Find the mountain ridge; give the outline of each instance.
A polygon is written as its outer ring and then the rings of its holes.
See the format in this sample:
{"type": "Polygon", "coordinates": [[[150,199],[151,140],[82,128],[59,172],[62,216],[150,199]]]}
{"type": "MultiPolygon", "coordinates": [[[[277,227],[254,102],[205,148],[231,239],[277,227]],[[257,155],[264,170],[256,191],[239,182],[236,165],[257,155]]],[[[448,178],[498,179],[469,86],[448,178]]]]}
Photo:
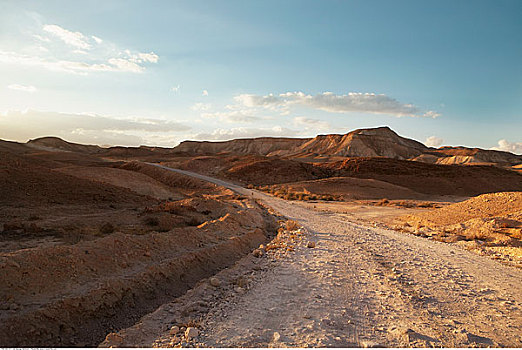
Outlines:
{"type": "Polygon", "coordinates": [[[299,159],[306,161],[355,157],[380,157],[440,164],[515,166],[522,163],[522,155],[518,155],[508,152],[476,148],[443,146],[439,148],[431,148],[418,141],[401,136],[387,126],[357,129],[345,134],[323,134],[310,138],[269,137],[247,138],[242,138],[225,141],[201,141],[187,140],[172,148],[154,147],[147,146],[131,147],[116,146],[107,148],[94,145],[85,145],[69,142],[57,137],[46,137],[30,140],[25,145],[37,149],[73,152],[111,156],[128,156],[137,155],[141,156],[182,154],[195,156],[224,154],[253,155],[299,159]]]}

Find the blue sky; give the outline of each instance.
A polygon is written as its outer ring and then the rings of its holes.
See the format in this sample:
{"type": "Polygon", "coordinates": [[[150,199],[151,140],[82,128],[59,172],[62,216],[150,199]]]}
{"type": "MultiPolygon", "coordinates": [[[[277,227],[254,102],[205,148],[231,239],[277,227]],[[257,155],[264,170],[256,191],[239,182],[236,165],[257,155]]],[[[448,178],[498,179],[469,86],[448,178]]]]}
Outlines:
{"type": "Polygon", "coordinates": [[[0,138],[21,141],[50,134],[77,142],[107,144],[172,146],[185,139],[226,139],[256,136],[313,136],[326,133],[344,133],[357,128],[388,125],[400,134],[434,145],[459,145],[500,148],[522,154],[522,1],[145,1],[5,1],[0,2],[0,138]]]}

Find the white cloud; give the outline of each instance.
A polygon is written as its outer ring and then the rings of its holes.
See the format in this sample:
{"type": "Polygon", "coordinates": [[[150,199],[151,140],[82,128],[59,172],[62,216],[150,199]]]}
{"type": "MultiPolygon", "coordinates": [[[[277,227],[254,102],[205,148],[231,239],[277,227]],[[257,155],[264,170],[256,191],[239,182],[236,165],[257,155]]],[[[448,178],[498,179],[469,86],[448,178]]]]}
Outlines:
{"type": "MultiPolygon", "coordinates": [[[[0,138],[22,141],[43,136],[57,136],[75,142],[102,144],[140,145],[144,141],[154,144],[156,139],[161,140],[167,140],[174,133],[189,131],[190,127],[174,121],[142,118],[121,118],[91,114],[81,114],[49,112],[29,110],[27,111],[9,111],[0,115],[0,138]]],[[[172,140],[166,144],[172,145],[176,142],[172,140]]]]}
{"type": "Polygon", "coordinates": [[[139,62],[141,63],[142,62],[157,63],[160,57],[153,52],[149,52],[151,53],[138,53],[139,62]]]}
{"type": "Polygon", "coordinates": [[[54,24],[41,26],[41,31],[30,34],[33,44],[25,47],[23,51],[16,51],[0,50],[0,63],[41,68],[52,71],[86,75],[91,72],[121,72],[142,73],[148,64],[156,64],[159,60],[159,56],[153,52],[146,53],[120,49],[117,45],[107,42],[96,36],[92,35],[88,36],[81,33],[71,31],[54,24]],[[38,40],[35,46],[33,38],[38,40]]]}
{"type": "Polygon", "coordinates": [[[522,154],[522,142],[510,142],[504,139],[502,139],[498,141],[498,147],[493,147],[490,149],[495,150],[509,152],[517,154],[522,154]]]}
{"type": "Polygon", "coordinates": [[[107,61],[111,64],[111,65],[117,68],[117,70],[128,72],[140,73],[143,72],[144,68],[138,64],[130,60],[121,58],[112,58],[107,61]]]}
{"type": "Polygon", "coordinates": [[[88,74],[90,72],[127,72],[140,73],[144,71],[144,67],[123,58],[111,58],[105,63],[91,63],[78,61],[62,60],[52,60],[36,56],[23,55],[12,52],[8,52],[0,51],[0,63],[14,64],[19,65],[44,68],[51,71],[63,72],[84,75],[88,74]]]}
{"type": "Polygon", "coordinates": [[[369,113],[388,114],[398,116],[423,117],[436,117],[440,115],[433,111],[424,112],[412,104],[405,104],[398,101],[383,94],[365,93],[356,93],[352,92],[345,95],[337,95],[331,92],[325,92],[321,94],[313,95],[306,94],[302,92],[287,92],[277,95],[271,94],[264,96],[249,94],[242,94],[235,97],[235,101],[240,104],[247,107],[262,107],[268,109],[281,111],[284,114],[288,114],[288,109],[293,106],[303,106],[314,109],[337,113],[362,112],[369,113]]]}
{"type": "Polygon", "coordinates": [[[236,122],[245,123],[252,122],[264,119],[247,112],[239,110],[235,111],[220,112],[210,113],[202,113],[201,117],[208,118],[216,118],[223,122],[232,123],[238,123],[236,122]]]}
{"type": "Polygon", "coordinates": [[[203,90],[202,92],[202,96],[208,96],[208,91],[207,90],[203,90]]]}
{"type": "Polygon", "coordinates": [[[102,39],[93,35],[91,37],[97,44],[101,44],[103,41],[102,39]]]}
{"type": "Polygon", "coordinates": [[[8,86],[8,88],[13,90],[26,92],[31,93],[33,93],[37,91],[36,87],[35,87],[31,85],[24,85],[16,84],[12,84],[8,86]]]}
{"type": "Polygon", "coordinates": [[[443,139],[435,136],[431,136],[427,138],[425,142],[425,145],[429,147],[434,147],[436,148],[442,145],[443,141],[443,139]]]}
{"type": "Polygon", "coordinates": [[[65,29],[57,25],[44,25],[43,30],[56,36],[60,39],[67,44],[83,50],[88,50],[92,47],[88,42],[88,37],[79,32],[73,32],[65,29]]]}
{"type": "Polygon", "coordinates": [[[309,118],[300,116],[301,117],[297,117],[293,118],[294,125],[297,127],[303,128],[307,130],[312,130],[323,131],[331,129],[331,125],[327,122],[322,120],[314,119],[309,118]]]}
{"type": "Polygon", "coordinates": [[[192,110],[197,111],[207,111],[211,109],[212,107],[213,106],[209,103],[205,103],[197,102],[199,103],[195,103],[191,108],[192,110]]]}
{"type": "Polygon", "coordinates": [[[210,133],[202,133],[191,136],[194,140],[229,140],[239,138],[269,137],[289,137],[296,136],[300,135],[300,132],[279,126],[275,126],[271,128],[246,128],[242,127],[227,129],[217,129],[210,133]]]}
{"type": "Polygon", "coordinates": [[[35,34],[32,36],[40,41],[44,42],[48,42],[47,43],[51,41],[49,38],[36,34],[35,34]]]}

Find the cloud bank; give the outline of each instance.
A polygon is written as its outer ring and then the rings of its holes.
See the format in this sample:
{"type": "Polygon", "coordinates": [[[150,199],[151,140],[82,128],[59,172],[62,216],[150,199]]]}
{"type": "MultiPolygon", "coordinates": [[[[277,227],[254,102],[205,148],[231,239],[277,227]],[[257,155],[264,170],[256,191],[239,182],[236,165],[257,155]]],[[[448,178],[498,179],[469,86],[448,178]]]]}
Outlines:
{"type": "Polygon", "coordinates": [[[30,85],[12,84],[8,86],[7,87],[12,90],[25,92],[32,93],[37,91],[36,87],[30,85]]]}
{"type": "Polygon", "coordinates": [[[360,93],[352,92],[345,95],[338,95],[331,92],[326,92],[315,95],[306,94],[302,92],[287,92],[277,95],[271,94],[263,96],[252,94],[242,94],[235,97],[235,101],[239,104],[248,107],[260,107],[272,110],[276,110],[284,114],[288,114],[289,108],[293,106],[300,106],[336,113],[341,113],[358,112],[380,114],[387,114],[396,116],[423,117],[430,117],[434,118],[440,115],[434,111],[422,111],[417,107],[411,104],[402,103],[383,94],[365,93],[360,93]]]}
{"type": "Polygon", "coordinates": [[[173,145],[172,133],[185,132],[191,129],[187,126],[173,121],[156,119],[138,118],[120,118],[90,114],[80,114],[49,112],[30,110],[26,111],[10,111],[4,114],[0,113],[0,138],[25,142],[29,139],[46,136],[57,136],[73,142],[134,146],[144,144],[173,145]]]}
{"type": "Polygon", "coordinates": [[[210,133],[200,133],[191,136],[191,139],[198,140],[229,140],[239,138],[269,137],[286,137],[299,136],[301,132],[279,126],[275,126],[271,128],[248,128],[242,127],[227,129],[217,129],[210,133]]]}
{"type": "Polygon", "coordinates": [[[94,35],[87,35],[80,32],[68,30],[55,24],[47,24],[42,26],[40,31],[31,35],[32,41],[37,40],[37,46],[28,44],[23,53],[11,50],[0,50],[0,63],[41,68],[52,71],[62,72],[85,75],[92,72],[121,72],[140,73],[144,72],[147,64],[156,64],[159,60],[159,56],[153,52],[139,52],[123,49],[94,35]]]}
{"type": "Polygon", "coordinates": [[[425,145],[429,147],[434,147],[436,148],[442,145],[443,141],[443,139],[439,137],[435,136],[431,136],[427,138],[425,142],[425,145]]]}
{"type": "Polygon", "coordinates": [[[498,141],[498,145],[499,146],[490,148],[493,150],[504,151],[513,153],[518,154],[522,154],[522,142],[510,142],[504,139],[502,139],[498,141]]]}

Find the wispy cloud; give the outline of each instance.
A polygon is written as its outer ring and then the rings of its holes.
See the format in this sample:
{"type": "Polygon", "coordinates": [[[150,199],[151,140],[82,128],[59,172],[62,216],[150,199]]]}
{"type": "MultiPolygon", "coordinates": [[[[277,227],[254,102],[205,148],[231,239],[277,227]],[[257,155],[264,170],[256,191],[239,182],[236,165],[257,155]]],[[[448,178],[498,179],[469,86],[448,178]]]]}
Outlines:
{"type": "Polygon", "coordinates": [[[498,145],[499,146],[490,148],[493,150],[504,151],[513,153],[518,154],[522,154],[522,142],[511,142],[504,139],[502,139],[498,141],[498,145]]]}
{"type": "MultiPolygon", "coordinates": [[[[124,118],[91,114],[81,114],[50,112],[46,112],[34,110],[26,111],[9,111],[0,115],[0,138],[13,139],[24,141],[30,138],[45,136],[58,136],[75,142],[100,143],[102,138],[104,144],[138,145],[142,142],[149,140],[153,143],[159,144],[154,140],[172,138],[172,133],[187,132],[192,128],[178,122],[167,120],[133,117],[124,118]],[[126,139],[125,143],[121,142],[126,139]]],[[[173,140],[167,144],[175,144],[173,140]]]]}
{"type": "Polygon", "coordinates": [[[237,138],[271,137],[286,137],[297,136],[302,134],[298,131],[279,126],[275,126],[270,128],[248,128],[242,127],[227,129],[217,129],[210,133],[201,133],[190,136],[192,139],[199,140],[229,140],[237,138]]]}
{"type": "Polygon", "coordinates": [[[80,32],[73,32],[63,28],[57,25],[51,24],[53,25],[44,25],[43,28],[44,31],[53,35],[57,37],[67,44],[74,47],[84,50],[88,50],[92,47],[88,42],[89,38],[84,35],[80,32]]]}
{"type": "Polygon", "coordinates": [[[31,34],[29,38],[37,39],[37,46],[28,44],[23,51],[13,50],[0,50],[0,63],[36,67],[54,71],[85,75],[92,72],[120,72],[143,73],[147,64],[156,64],[159,60],[159,56],[153,52],[138,52],[119,48],[116,44],[108,42],[94,35],[89,35],[76,31],[72,31],[55,24],[46,24],[41,27],[40,31],[31,34]]]}
{"type": "Polygon", "coordinates": [[[263,118],[250,114],[240,110],[234,111],[219,112],[209,113],[202,113],[201,116],[205,118],[213,118],[218,119],[223,122],[232,123],[248,123],[258,121],[263,119],[263,118]]]}
{"type": "Polygon", "coordinates": [[[441,146],[443,142],[443,139],[439,137],[435,136],[431,136],[427,138],[425,142],[425,145],[429,147],[436,147],[434,148],[441,146]]]}
{"type": "Polygon", "coordinates": [[[31,85],[24,85],[16,84],[12,84],[6,87],[10,88],[8,89],[19,91],[31,93],[33,93],[37,91],[37,88],[31,85]]]}
{"type": "Polygon", "coordinates": [[[298,117],[293,118],[293,122],[296,127],[303,128],[306,130],[323,131],[331,129],[331,125],[327,122],[322,120],[314,119],[300,116],[298,117]]]}
{"type": "Polygon", "coordinates": [[[400,102],[383,94],[365,93],[360,93],[352,92],[345,95],[338,95],[331,92],[326,92],[315,95],[306,94],[302,92],[287,92],[277,95],[271,94],[263,96],[252,94],[242,94],[235,97],[237,103],[247,107],[262,107],[268,109],[280,111],[284,114],[288,114],[288,110],[293,106],[302,106],[314,109],[337,113],[361,112],[368,113],[387,114],[397,116],[424,117],[430,117],[434,118],[440,115],[434,111],[422,111],[414,105],[400,102]]]}
{"type": "Polygon", "coordinates": [[[192,110],[197,111],[207,111],[211,109],[213,104],[207,103],[197,102],[199,103],[195,103],[191,108],[192,110]]]}

